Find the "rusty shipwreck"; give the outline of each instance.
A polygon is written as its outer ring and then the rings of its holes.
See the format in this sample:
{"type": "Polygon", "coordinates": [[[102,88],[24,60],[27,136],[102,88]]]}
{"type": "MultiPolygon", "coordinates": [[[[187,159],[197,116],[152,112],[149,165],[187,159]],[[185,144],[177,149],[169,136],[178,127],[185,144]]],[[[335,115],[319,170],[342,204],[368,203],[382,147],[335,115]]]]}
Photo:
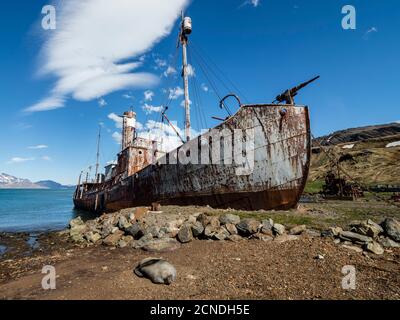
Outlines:
{"type": "MultiPolygon", "coordinates": [[[[159,203],[163,205],[207,205],[217,208],[230,208],[252,210],[290,209],[296,206],[304,189],[309,171],[311,148],[310,120],[308,106],[295,105],[294,98],[299,90],[318,78],[313,79],[279,95],[273,103],[265,104],[242,104],[237,96],[230,94],[220,102],[221,109],[225,107],[225,99],[235,97],[239,103],[239,108],[236,113],[220,120],[220,124],[195,138],[190,137],[190,109],[187,53],[188,37],[192,30],[191,19],[183,16],[179,38],[183,54],[182,74],[185,93],[185,139],[181,139],[183,144],[175,150],[167,153],[160,151],[159,141],[154,141],[138,136],[136,126],[136,114],[132,111],[125,112],[122,117],[122,151],[118,154],[116,163],[106,166],[104,175],[99,173],[97,163],[95,178],[91,180],[81,174],[73,199],[76,208],[96,212],[110,211],[139,206],[149,206],[153,203],[159,203]],[[246,161],[240,163],[232,161],[236,153],[246,161]],[[185,158],[197,161],[180,161],[180,155],[185,158]],[[247,165],[250,157],[251,166],[247,165]]],[[[162,115],[179,135],[164,111],[162,115]]]]}

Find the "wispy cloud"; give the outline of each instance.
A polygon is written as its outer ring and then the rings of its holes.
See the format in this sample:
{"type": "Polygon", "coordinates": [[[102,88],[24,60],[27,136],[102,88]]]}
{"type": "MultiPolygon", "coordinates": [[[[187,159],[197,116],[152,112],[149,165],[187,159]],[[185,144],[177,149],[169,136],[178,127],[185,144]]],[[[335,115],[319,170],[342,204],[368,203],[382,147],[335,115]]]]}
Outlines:
{"type": "Polygon", "coordinates": [[[114,113],[112,113],[108,115],[108,118],[113,121],[114,121],[114,123],[116,127],[117,128],[122,129],[123,120],[122,117],[121,117],[114,113]]]}
{"type": "Polygon", "coordinates": [[[13,157],[15,158],[11,158],[7,163],[8,164],[16,164],[23,163],[31,161],[33,161],[36,159],[34,158],[29,158],[17,157],[13,157]]]}
{"type": "Polygon", "coordinates": [[[163,76],[167,78],[168,77],[177,73],[177,70],[173,67],[172,66],[168,66],[168,67],[164,73],[163,72],[163,76]]]}
{"type": "Polygon", "coordinates": [[[178,99],[179,97],[184,95],[184,89],[178,86],[178,87],[170,89],[169,90],[169,99],[174,100],[178,99]]]}
{"type": "Polygon", "coordinates": [[[180,11],[188,4],[189,0],[149,0],[145,1],[117,0],[112,1],[106,0],[70,0],[57,3],[57,28],[48,39],[42,49],[41,56],[43,60],[39,74],[54,76],[57,80],[49,95],[25,110],[31,112],[45,111],[64,107],[67,99],[72,98],[81,101],[88,101],[102,97],[119,90],[134,88],[148,88],[157,84],[160,78],[150,73],[137,71],[144,62],[143,54],[151,49],[156,43],[169,34],[180,11]]]}
{"type": "Polygon", "coordinates": [[[47,145],[41,144],[42,145],[30,146],[29,145],[28,149],[35,150],[47,149],[48,147],[47,145]]]}
{"type": "Polygon", "coordinates": [[[108,104],[104,98],[100,98],[98,101],[98,105],[101,107],[104,107],[108,105],[106,104],[108,104]]]}
{"type": "Polygon", "coordinates": [[[148,90],[144,92],[144,100],[147,101],[152,101],[155,95],[155,93],[153,91],[149,90],[148,90]]]}
{"type": "Polygon", "coordinates": [[[148,115],[154,113],[160,113],[163,109],[163,107],[162,106],[158,106],[148,105],[146,102],[142,107],[143,111],[148,115]]]}
{"type": "Polygon", "coordinates": [[[239,7],[240,8],[245,6],[250,5],[254,7],[258,7],[260,5],[261,1],[262,0],[247,0],[243,2],[239,7]]]}
{"type": "Polygon", "coordinates": [[[122,134],[119,132],[114,132],[112,135],[112,137],[117,144],[122,144],[122,134]]]}
{"type": "Polygon", "coordinates": [[[204,83],[203,84],[202,82],[201,87],[204,92],[209,92],[209,87],[204,83]]]}
{"type": "Polygon", "coordinates": [[[126,94],[122,94],[124,95],[122,97],[129,100],[134,100],[135,98],[135,96],[130,93],[126,94]]]}
{"type": "Polygon", "coordinates": [[[368,29],[364,34],[363,38],[366,40],[370,39],[369,38],[372,33],[377,33],[378,31],[379,30],[375,27],[372,27],[368,29]]]}
{"type": "Polygon", "coordinates": [[[43,156],[41,159],[45,161],[52,161],[52,158],[48,156],[43,156]]]}

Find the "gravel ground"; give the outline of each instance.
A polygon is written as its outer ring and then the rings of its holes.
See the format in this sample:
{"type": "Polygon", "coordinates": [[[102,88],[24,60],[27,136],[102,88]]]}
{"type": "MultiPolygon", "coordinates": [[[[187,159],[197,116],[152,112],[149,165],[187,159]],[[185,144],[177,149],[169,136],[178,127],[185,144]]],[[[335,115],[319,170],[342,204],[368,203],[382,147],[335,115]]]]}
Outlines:
{"type": "Polygon", "coordinates": [[[334,244],[332,239],[313,238],[303,235],[299,240],[282,243],[253,240],[235,243],[231,242],[195,241],[182,246],[176,251],[159,254],[150,254],[143,251],[129,248],[121,249],[111,249],[103,246],[83,248],[69,243],[65,235],[50,234],[39,237],[40,250],[35,250],[27,255],[22,246],[18,248],[18,236],[8,240],[8,244],[14,243],[15,251],[12,258],[6,255],[0,259],[0,299],[137,299],[141,300],[154,299],[187,299],[191,300],[214,299],[400,299],[400,249],[395,249],[380,256],[370,255],[366,256],[334,244]],[[178,272],[177,281],[170,286],[156,285],[147,280],[136,277],[132,271],[137,263],[149,256],[164,258],[173,264],[178,272]],[[45,291],[41,288],[42,275],[41,270],[44,265],[52,265],[56,267],[57,275],[57,290],[45,291]],[[356,267],[356,290],[343,290],[341,286],[343,277],[342,268],[348,264],[356,267]],[[319,255],[323,255],[325,259],[315,259],[319,255]]]}

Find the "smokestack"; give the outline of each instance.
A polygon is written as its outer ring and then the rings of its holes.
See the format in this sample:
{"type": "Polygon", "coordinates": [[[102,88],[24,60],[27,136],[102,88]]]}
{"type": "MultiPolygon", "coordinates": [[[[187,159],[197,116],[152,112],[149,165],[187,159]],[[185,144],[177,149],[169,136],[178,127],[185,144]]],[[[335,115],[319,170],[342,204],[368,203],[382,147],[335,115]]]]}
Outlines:
{"type": "Polygon", "coordinates": [[[123,122],[122,143],[122,150],[124,150],[129,147],[132,146],[135,135],[136,117],[136,113],[132,111],[129,111],[124,113],[123,118],[123,122]]]}

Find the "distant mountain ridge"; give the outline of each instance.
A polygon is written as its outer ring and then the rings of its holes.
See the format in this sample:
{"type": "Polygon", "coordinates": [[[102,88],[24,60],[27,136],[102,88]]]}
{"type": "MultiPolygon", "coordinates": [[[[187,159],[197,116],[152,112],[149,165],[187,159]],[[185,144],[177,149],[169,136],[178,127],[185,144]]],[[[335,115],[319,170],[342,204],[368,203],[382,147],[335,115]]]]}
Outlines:
{"type": "Polygon", "coordinates": [[[72,186],[65,186],[53,181],[49,180],[45,181],[41,181],[34,183],[27,179],[20,178],[6,174],[7,173],[0,173],[0,189],[66,189],[74,187],[72,186]]]}
{"type": "Polygon", "coordinates": [[[384,138],[386,137],[400,135],[400,123],[389,123],[391,124],[375,125],[362,127],[352,128],[344,130],[337,131],[331,134],[315,139],[314,144],[316,146],[319,144],[326,145],[324,146],[336,145],[344,143],[349,143],[362,141],[379,138],[384,138]]]}

